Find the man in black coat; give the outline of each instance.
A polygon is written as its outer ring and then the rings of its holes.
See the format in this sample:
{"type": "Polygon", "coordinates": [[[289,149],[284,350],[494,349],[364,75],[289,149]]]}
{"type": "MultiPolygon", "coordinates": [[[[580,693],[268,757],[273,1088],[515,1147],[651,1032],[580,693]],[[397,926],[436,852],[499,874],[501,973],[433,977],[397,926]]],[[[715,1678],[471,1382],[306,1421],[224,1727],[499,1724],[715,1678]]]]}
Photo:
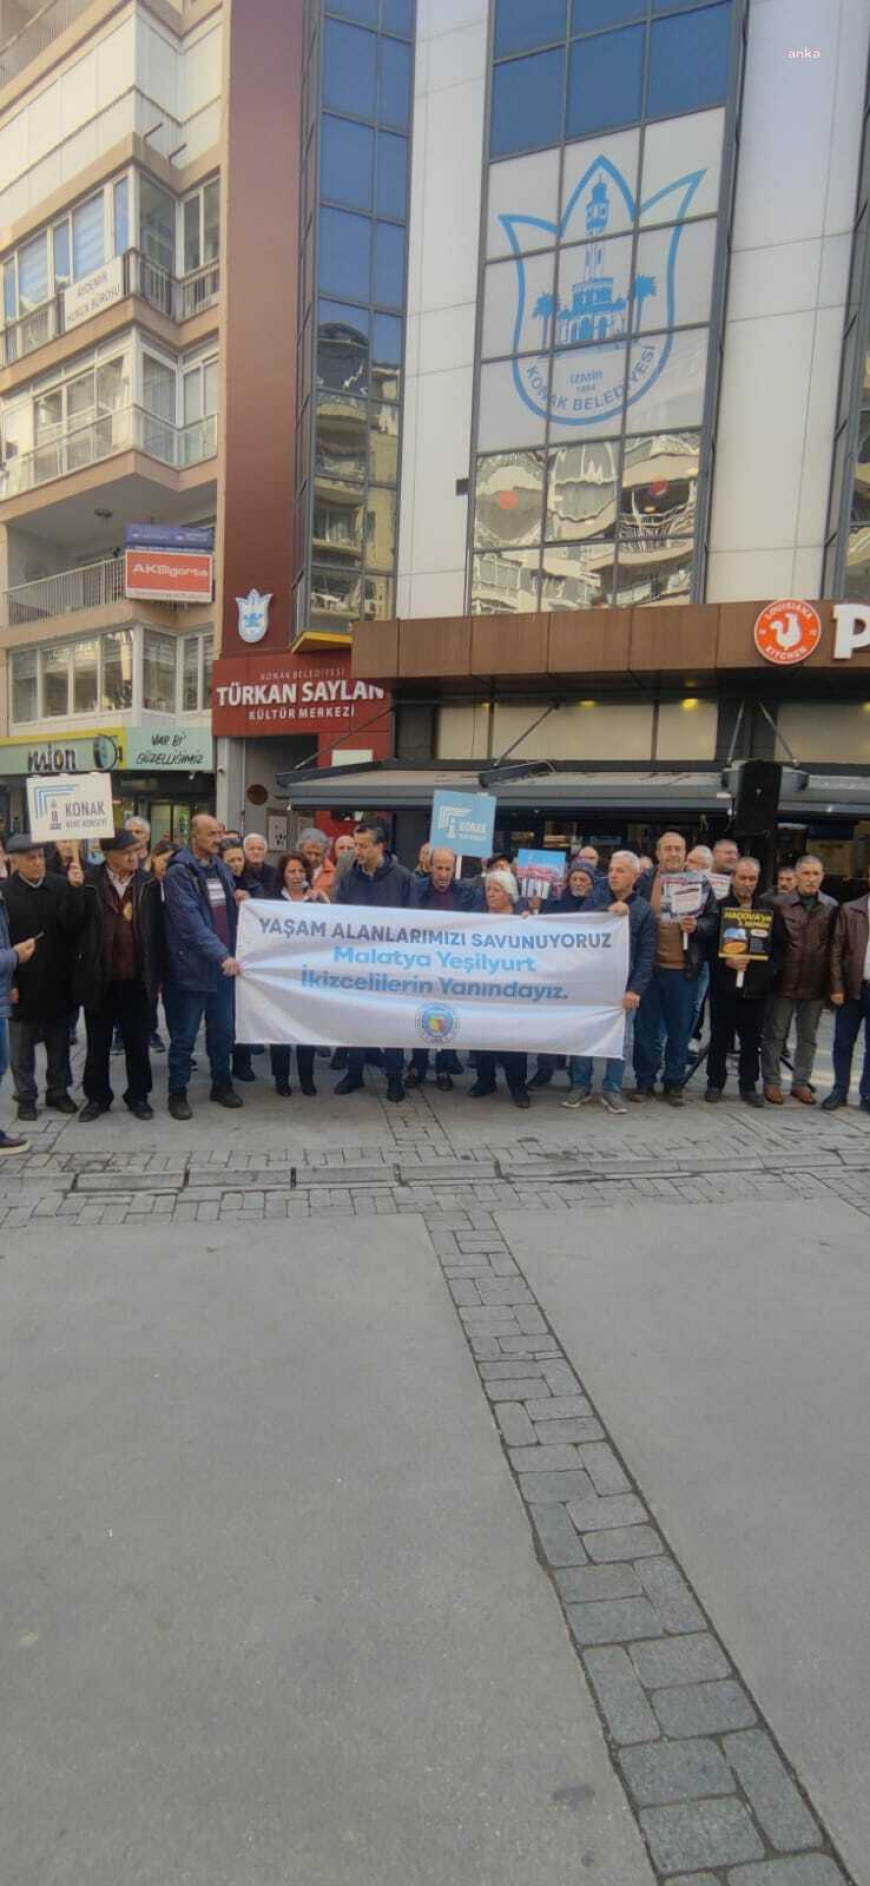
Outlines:
{"type": "Polygon", "coordinates": [[[75,1003],[71,991],[74,941],[86,918],[81,867],[71,865],[69,878],[46,872],[44,847],[23,833],[10,840],[9,851],[16,860],[16,874],[3,884],[12,945],[35,936],[39,940],[32,958],[18,969],[15,980],[17,998],[10,1020],[10,1058],[19,1120],[34,1121],[37,1117],[36,1045],[42,1041],[46,1052],[46,1107],[66,1115],[78,1111],[68,1091],[72,1081],[69,1054],[69,1014],[75,1003]]]}
{"type": "Polygon", "coordinates": [[[87,873],[84,895],[88,916],[76,956],[74,993],[86,1011],[87,1053],[82,1085],[87,1102],[80,1115],[81,1122],[92,1122],[111,1108],[110,1059],[114,1030],[119,1030],[126,1058],[127,1080],[124,1102],[138,1120],[150,1120],[154,1115],[148,1099],[152,1086],[149,1046],[152,1007],[161,979],[162,912],[159,879],[140,868],[140,842],[133,831],[125,829],[100,842],[105,862],[87,873]]]}
{"type": "Polygon", "coordinates": [[[772,927],[766,939],[766,958],[754,961],[748,949],[742,947],[741,925],[737,919],[726,923],[724,913],[739,908],[751,911],[770,911],[764,897],[759,895],[760,863],[748,856],[739,859],[733,871],[731,892],[722,904],[717,952],[712,958],[710,993],[711,1036],[708,1056],[706,1101],[718,1102],[726,1083],[728,1058],[736,1035],[739,1043],[738,1083],[741,1100],[758,1110],[765,1104],[758,1090],[761,1040],[770,993],[775,982],[784,943],[779,916],[774,908],[772,927]]]}
{"type": "MultiPolygon", "coordinates": [[[[367,820],[358,825],[354,835],[356,858],[351,868],[337,881],[335,903],[372,908],[406,908],[411,898],[411,874],[387,849],[387,831],[378,820],[367,820]]],[[[387,1100],[400,1103],[406,1097],[403,1082],[404,1055],[402,1049],[384,1049],[384,1062],[387,1075],[387,1100]]],[[[365,1048],[352,1048],[348,1050],[347,1072],[334,1090],[337,1095],[346,1095],[362,1087],[365,1048]]]]}

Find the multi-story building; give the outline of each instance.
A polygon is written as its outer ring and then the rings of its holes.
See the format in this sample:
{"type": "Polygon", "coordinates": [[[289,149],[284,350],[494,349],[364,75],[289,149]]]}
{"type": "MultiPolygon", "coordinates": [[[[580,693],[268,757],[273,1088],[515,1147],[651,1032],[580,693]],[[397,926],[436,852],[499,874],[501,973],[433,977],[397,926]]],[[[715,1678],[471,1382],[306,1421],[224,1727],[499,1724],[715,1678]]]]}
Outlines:
{"type": "Polygon", "coordinates": [[[397,811],[409,839],[421,825],[434,764],[474,778],[506,757],[561,769],[562,788],[499,782],[504,839],[554,840],[594,829],[635,837],[668,806],[698,823],[724,817],[719,774],[727,759],[776,754],[812,776],[787,793],[788,818],[844,868],[859,865],[870,829],[870,621],[835,636],[829,604],[870,599],[866,459],[870,331],[868,7],[862,0],[445,0],[47,0],[0,13],[0,245],[5,326],[0,343],[3,726],[6,787],[37,745],[75,751],[103,732],[120,744],[119,795],[172,817],[211,796],[230,825],[294,806],[346,812],[368,802],[397,811]],[[126,523],[215,524],[216,586],[213,608],[126,598],[118,556],[126,523]],[[215,763],[167,782],[141,765],[157,720],[206,734],[211,677],[215,763]],[[819,635],[797,645],[788,607],[776,660],[752,636],[762,605],[816,603],[819,635]],[[399,768],[364,771],[393,750],[399,768]]]}

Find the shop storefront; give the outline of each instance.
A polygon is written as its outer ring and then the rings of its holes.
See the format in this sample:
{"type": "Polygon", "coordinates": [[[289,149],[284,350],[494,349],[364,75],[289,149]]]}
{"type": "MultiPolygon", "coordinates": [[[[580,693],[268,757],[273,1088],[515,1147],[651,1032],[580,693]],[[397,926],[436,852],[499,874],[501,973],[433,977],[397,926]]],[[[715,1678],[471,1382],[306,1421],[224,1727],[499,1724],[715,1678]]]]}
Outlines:
{"type": "Polygon", "coordinates": [[[354,634],[353,675],[392,690],[396,708],[396,759],[391,765],[295,781],[291,799],[301,814],[318,803],[337,812],[366,807],[391,814],[404,857],[425,837],[433,784],[484,785],[499,798],[497,842],[507,847],[595,843],[604,854],[621,843],[646,851],[665,821],[695,840],[710,840],[730,829],[733,799],[723,774],[741,758],[776,758],[785,766],[779,818],[779,851],[791,857],[808,845],[821,853],[832,879],[847,887],[865,871],[870,851],[870,606],[799,600],[584,611],[359,624],[354,634]]]}
{"type": "Polygon", "coordinates": [[[38,735],[0,741],[0,820],[7,833],[26,829],[26,781],[29,776],[100,770],[112,773],[116,824],[133,812],[149,819],[154,839],[167,835],[185,842],[194,813],[214,808],[213,742],[208,724],[156,720],[140,726],[118,725],[51,735],[50,739],[38,735]]]}

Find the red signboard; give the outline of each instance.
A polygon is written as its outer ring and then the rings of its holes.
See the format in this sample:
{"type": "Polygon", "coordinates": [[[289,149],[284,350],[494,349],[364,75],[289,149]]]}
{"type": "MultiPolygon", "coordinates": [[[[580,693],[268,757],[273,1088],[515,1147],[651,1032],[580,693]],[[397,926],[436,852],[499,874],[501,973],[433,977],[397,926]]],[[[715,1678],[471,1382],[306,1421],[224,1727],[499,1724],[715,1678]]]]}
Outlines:
{"type": "Polygon", "coordinates": [[[349,652],[333,651],[321,657],[265,654],[221,659],[215,662],[212,681],[212,725],[215,736],[319,735],[326,745],[354,745],[346,736],[359,732],[359,747],[371,750],[374,758],[387,758],[391,749],[391,697],[380,686],[353,678],[349,652]]]}
{"type": "Polygon", "coordinates": [[[196,603],[210,603],[213,595],[213,556],[203,553],[179,552],[169,549],[137,549],[125,551],[125,596],[131,599],[196,603]]]}

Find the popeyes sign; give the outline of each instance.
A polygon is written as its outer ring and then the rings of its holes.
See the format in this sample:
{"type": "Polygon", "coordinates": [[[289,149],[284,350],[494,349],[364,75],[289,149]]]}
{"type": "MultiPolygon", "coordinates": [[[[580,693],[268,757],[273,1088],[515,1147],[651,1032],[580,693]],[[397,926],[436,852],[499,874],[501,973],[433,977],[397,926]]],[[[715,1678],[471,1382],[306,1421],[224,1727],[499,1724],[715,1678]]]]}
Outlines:
{"type": "MultiPolygon", "coordinates": [[[[815,653],[822,641],[823,625],[820,613],[814,605],[790,598],[769,604],[759,613],[754,626],[754,641],[757,652],[774,666],[789,667],[802,663],[815,653]]],[[[853,654],[870,647],[870,604],[850,603],[833,604],[834,637],[833,660],[849,661],[853,654]]]]}

